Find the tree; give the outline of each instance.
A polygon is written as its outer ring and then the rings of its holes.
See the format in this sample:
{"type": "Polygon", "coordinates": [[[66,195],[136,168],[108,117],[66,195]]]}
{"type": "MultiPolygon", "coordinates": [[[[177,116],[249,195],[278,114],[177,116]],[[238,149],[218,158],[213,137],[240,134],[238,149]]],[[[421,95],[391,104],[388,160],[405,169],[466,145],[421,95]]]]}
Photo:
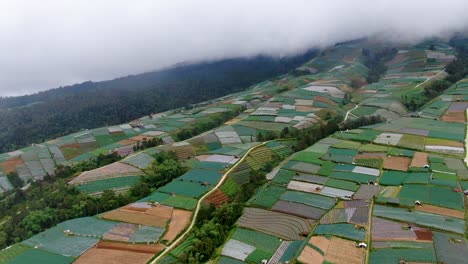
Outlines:
{"type": "Polygon", "coordinates": [[[7,174],[7,177],[10,182],[14,188],[19,188],[23,186],[23,181],[16,172],[11,172],[7,174]]]}
{"type": "Polygon", "coordinates": [[[130,188],[129,192],[132,197],[138,198],[147,196],[151,194],[151,190],[149,186],[145,183],[142,181],[138,181],[137,183],[130,188]]]}
{"type": "Polygon", "coordinates": [[[55,219],[56,211],[50,208],[46,208],[42,210],[36,210],[29,213],[24,219],[21,223],[21,225],[25,228],[26,232],[33,234],[41,231],[48,227],[53,223],[55,219]]]}

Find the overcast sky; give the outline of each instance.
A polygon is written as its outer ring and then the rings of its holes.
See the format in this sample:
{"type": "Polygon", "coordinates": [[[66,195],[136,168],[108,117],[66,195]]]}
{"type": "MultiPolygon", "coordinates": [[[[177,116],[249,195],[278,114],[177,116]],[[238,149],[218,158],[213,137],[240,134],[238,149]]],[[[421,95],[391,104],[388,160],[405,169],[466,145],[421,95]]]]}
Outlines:
{"type": "Polygon", "coordinates": [[[296,53],[311,47],[322,47],[336,42],[384,32],[387,37],[393,40],[412,40],[464,30],[468,27],[468,0],[393,0],[387,1],[371,0],[273,1],[245,1],[195,0],[191,1],[157,0],[120,1],[116,0],[39,0],[0,0],[0,96],[27,94],[42,90],[89,80],[104,80],[166,67],[178,62],[239,56],[248,56],[260,53],[276,55],[284,55],[296,53]]]}

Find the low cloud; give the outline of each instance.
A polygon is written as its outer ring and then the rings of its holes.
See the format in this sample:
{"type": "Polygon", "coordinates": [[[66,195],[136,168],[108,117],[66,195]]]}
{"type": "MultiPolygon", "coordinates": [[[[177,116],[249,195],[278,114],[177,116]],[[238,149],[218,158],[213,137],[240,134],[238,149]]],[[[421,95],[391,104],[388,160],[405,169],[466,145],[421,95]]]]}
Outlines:
{"type": "Polygon", "coordinates": [[[467,30],[468,24],[466,13],[468,4],[467,0],[427,1],[418,0],[406,1],[401,0],[383,1],[376,0],[310,1],[179,1],[175,0],[167,1],[124,1],[112,0],[90,1],[46,1],[7,0],[0,2],[0,96],[24,94],[89,80],[103,80],[163,68],[182,61],[193,61],[255,55],[259,53],[280,56],[294,54],[312,47],[323,47],[338,42],[377,34],[391,41],[400,42],[416,41],[431,36],[448,36],[454,32],[467,30]]]}

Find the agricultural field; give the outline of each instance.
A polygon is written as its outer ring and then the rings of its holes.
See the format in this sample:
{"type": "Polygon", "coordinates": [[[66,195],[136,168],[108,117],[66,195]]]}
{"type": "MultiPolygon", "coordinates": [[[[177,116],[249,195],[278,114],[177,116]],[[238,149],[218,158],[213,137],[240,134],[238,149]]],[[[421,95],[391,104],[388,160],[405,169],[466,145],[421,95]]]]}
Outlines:
{"type": "Polygon", "coordinates": [[[125,191],[149,173],[157,152],[173,151],[179,160],[188,167],[187,172],[164,185],[151,190],[151,194],[127,205],[92,217],[79,218],[64,222],[13,246],[0,254],[0,262],[18,263],[49,258],[51,263],[90,263],[94,261],[130,263],[146,263],[161,254],[160,263],[175,263],[196,244],[194,232],[181,236],[193,220],[201,203],[213,205],[217,208],[236,199],[251,180],[251,176],[273,160],[283,161],[267,175],[266,181],[245,204],[242,214],[230,231],[212,263],[283,263],[296,260],[303,263],[398,263],[402,260],[419,263],[462,263],[468,253],[465,235],[465,198],[463,192],[468,186],[468,170],[461,158],[465,156],[465,110],[468,106],[465,97],[468,80],[462,80],[424,107],[419,118],[411,117],[400,101],[401,97],[416,95],[422,91],[422,84],[441,78],[446,74],[443,70],[452,59],[450,47],[441,45],[438,51],[430,51],[427,46],[408,46],[400,49],[393,59],[387,62],[388,69],[378,82],[366,85],[368,70],[363,63],[361,44],[352,42],[336,45],[299,68],[305,74],[298,76],[290,74],[256,85],[245,91],[185,109],[179,109],[140,118],[130,123],[83,131],[20,150],[0,155],[0,193],[13,189],[5,174],[16,171],[25,182],[42,179],[59,164],[70,164],[95,157],[101,153],[117,152],[126,158],[107,166],[80,173],[67,182],[85,194],[98,195],[105,190],[125,191]],[[348,109],[350,120],[361,116],[380,115],[386,118],[385,122],[334,133],[299,152],[293,153],[294,140],[279,140],[261,144],[267,138],[281,135],[287,138],[291,131],[320,126],[339,116],[344,116],[348,109]],[[238,115],[218,126],[198,135],[197,123],[211,122],[210,116],[237,111],[238,115]],[[134,144],[155,137],[162,138],[163,145],[134,153],[134,144]],[[357,82],[365,86],[356,90],[350,87],[357,82]]]}

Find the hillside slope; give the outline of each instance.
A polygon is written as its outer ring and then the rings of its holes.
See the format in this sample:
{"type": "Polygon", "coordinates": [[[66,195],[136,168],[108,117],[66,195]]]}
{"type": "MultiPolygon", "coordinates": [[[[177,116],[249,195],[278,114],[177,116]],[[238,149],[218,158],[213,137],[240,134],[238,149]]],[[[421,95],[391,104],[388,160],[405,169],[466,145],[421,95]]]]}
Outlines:
{"type": "Polygon", "coordinates": [[[208,100],[245,89],[253,84],[287,72],[313,57],[316,52],[311,51],[293,57],[277,58],[262,56],[245,59],[228,59],[212,62],[178,66],[170,69],[130,76],[102,82],[89,82],[42,92],[32,95],[7,98],[0,98],[0,152],[8,151],[46,140],[78,131],[82,129],[122,123],[152,112],[159,112],[208,100]]]}

